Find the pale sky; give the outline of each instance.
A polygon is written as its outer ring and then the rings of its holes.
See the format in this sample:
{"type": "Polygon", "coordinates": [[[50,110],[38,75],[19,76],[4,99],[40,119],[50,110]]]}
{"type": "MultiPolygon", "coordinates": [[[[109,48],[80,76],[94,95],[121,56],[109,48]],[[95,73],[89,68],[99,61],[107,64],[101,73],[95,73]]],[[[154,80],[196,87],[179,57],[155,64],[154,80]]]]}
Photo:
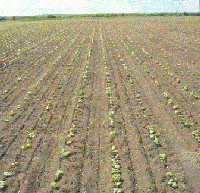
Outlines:
{"type": "Polygon", "coordinates": [[[38,0],[1,0],[0,7],[0,16],[28,16],[32,15],[53,14],[84,14],[105,13],[146,13],[169,12],[199,12],[199,0],[97,0],[38,0]]]}

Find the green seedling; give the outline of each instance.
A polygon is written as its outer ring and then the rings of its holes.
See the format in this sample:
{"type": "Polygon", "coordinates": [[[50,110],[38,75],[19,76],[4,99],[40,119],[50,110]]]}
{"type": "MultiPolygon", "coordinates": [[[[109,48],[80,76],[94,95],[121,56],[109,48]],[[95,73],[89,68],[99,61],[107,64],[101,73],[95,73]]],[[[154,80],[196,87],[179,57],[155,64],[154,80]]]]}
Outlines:
{"type": "Polygon", "coordinates": [[[112,151],[115,151],[116,147],[115,149],[115,145],[112,145],[111,149],[112,147],[112,151]]]}
{"type": "Polygon", "coordinates": [[[160,157],[161,162],[165,162],[166,158],[166,155],[164,154],[159,154],[159,159],[160,157]]]}
{"type": "Polygon", "coordinates": [[[168,98],[169,97],[167,93],[168,92],[165,92],[163,93],[164,97],[168,98]]]}
{"type": "Polygon", "coordinates": [[[61,158],[66,157],[70,154],[70,150],[69,152],[68,150],[63,148],[61,152],[61,158]]]}
{"type": "Polygon", "coordinates": [[[175,110],[175,114],[181,115],[181,113],[180,109],[176,109],[178,110],[175,110]]]}
{"type": "Polygon", "coordinates": [[[168,104],[173,104],[173,100],[171,99],[169,99],[168,102],[168,104]]]}
{"type": "Polygon", "coordinates": [[[113,168],[112,169],[111,175],[112,174],[116,174],[114,173],[120,174],[121,173],[119,169],[113,168]]]}
{"type": "Polygon", "coordinates": [[[15,111],[11,111],[10,114],[12,116],[16,115],[15,114],[15,111]]]}
{"type": "Polygon", "coordinates": [[[152,134],[156,134],[156,132],[153,128],[149,128],[149,133],[152,134]]]}
{"type": "Polygon", "coordinates": [[[114,120],[112,118],[110,124],[112,126],[114,126],[114,120]]]}
{"type": "Polygon", "coordinates": [[[69,138],[74,137],[74,133],[70,132],[68,135],[69,138]]]}
{"type": "Polygon", "coordinates": [[[160,85],[157,79],[155,82],[155,83],[157,87],[160,87],[160,85]]]}
{"type": "Polygon", "coordinates": [[[195,95],[194,91],[190,92],[191,97],[192,96],[195,95]]]}
{"type": "Polygon", "coordinates": [[[150,78],[154,79],[154,76],[152,75],[150,75],[150,78]]]}
{"type": "Polygon", "coordinates": [[[111,138],[115,138],[116,131],[115,133],[115,131],[111,131],[109,134],[111,138]]]}
{"type": "Polygon", "coordinates": [[[173,176],[173,173],[171,172],[166,172],[166,176],[171,177],[173,176]]]}
{"type": "Polygon", "coordinates": [[[114,186],[116,187],[120,187],[122,183],[120,182],[114,182],[114,186]]]}
{"type": "Polygon", "coordinates": [[[31,133],[29,133],[28,135],[29,139],[30,137],[31,139],[36,137],[35,133],[33,132],[31,133]]]}
{"type": "Polygon", "coordinates": [[[155,138],[153,141],[155,144],[160,145],[159,139],[156,137],[155,138]]]}
{"type": "Polygon", "coordinates": [[[111,95],[111,88],[109,87],[107,87],[107,94],[110,95],[111,95]]]}
{"type": "Polygon", "coordinates": [[[137,93],[136,98],[138,98],[139,100],[140,96],[139,93],[138,95],[137,93]]]}
{"type": "Polygon", "coordinates": [[[143,107],[140,107],[141,110],[145,111],[145,107],[141,106],[143,107]]]}
{"type": "Polygon", "coordinates": [[[51,107],[47,105],[46,110],[48,110],[48,112],[51,108],[51,107]]]}
{"type": "Polygon", "coordinates": [[[69,145],[73,142],[70,140],[65,143],[68,145],[69,145]]]}
{"type": "Polygon", "coordinates": [[[109,118],[114,119],[114,111],[110,111],[109,114],[109,118]]]}
{"type": "Polygon", "coordinates": [[[4,94],[8,92],[8,90],[4,90],[2,94],[4,95],[4,94]]]}
{"type": "Polygon", "coordinates": [[[187,91],[188,91],[188,88],[185,86],[182,88],[187,91]]]}
{"type": "Polygon", "coordinates": [[[175,188],[179,187],[177,185],[177,178],[171,177],[169,181],[168,180],[168,184],[172,187],[175,188]]]}
{"type": "Polygon", "coordinates": [[[55,175],[55,182],[57,182],[61,179],[64,174],[65,173],[61,170],[58,170],[55,175]]]}
{"type": "Polygon", "coordinates": [[[176,105],[174,105],[173,108],[175,110],[176,110],[180,108],[176,105]]]}
{"type": "Polygon", "coordinates": [[[11,166],[15,166],[19,165],[18,162],[13,162],[15,163],[11,163],[11,166]]]}
{"type": "Polygon", "coordinates": [[[5,189],[6,185],[6,182],[4,181],[0,181],[0,190],[1,190],[5,189]]]}
{"type": "Polygon", "coordinates": [[[145,114],[142,116],[146,119],[149,117],[147,116],[149,115],[145,114]]]}
{"type": "Polygon", "coordinates": [[[156,135],[155,134],[151,134],[150,137],[151,139],[155,139],[156,137],[156,135]]]}
{"type": "Polygon", "coordinates": [[[108,83],[112,82],[111,81],[110,78],[107,78],[106,81],[108,83]]]}
{"type": "Polygon", "coordinates": [[[133,84],[133,80],[131,78],[129,79],[131,84],[133,84]]]}
{"type": "Polygon", "coordinates": [[[28,139],[23,145],[22,147],[22,151],[24,149],[30,148],[30,144],[28,139]]]}
{"type": "Polygon", "coordinates": [[[114,188],[113,191],[113,193],[121,193],[122,191],[122,189],[120,188],[114,188]]]}
{"type": "Polygon", "coordinates": [[[120,182],[121,180],[121,175],[119,174],[113,174],[112,177],[113,181],[116,182],[120,182]]]}
{"type": "Polygon", "coordinates": [[[18,104],[16,108],[19,109],[22,107],[19,105],[18,104]]]}
{"type": "Polygon", "coordinates": [[[75,127],[74,126],[69,129],[71,133],[75,133],[75,127]]]}
{"type": "Polygon", "coordinates": [[[12,176],[12,173],[10,172],[4,172],[4,176],[8,177],[12,176]]]}
{"type": "Polygon", "coordinates": [[[52,188],[58,188],[60,184],[58,183],[60,182],[52,182],[51,184],[52,188]]]}
{"type": "Polygon", "coordinates": [[[192,125],[187,119],[184,123],[184,126],[189,127],[192,125]]]}
{"type": "Polygon", "coordinates": [[[198,130],[196,130],[192,132],[192,135],[195,136],[193,137],[198,136],[198,130]]]}
{"type": "Polygon", "coordinates": [[[112,105],[114,101],[113,100],[111,96],[109,99],[109,104],[112,105]]]}

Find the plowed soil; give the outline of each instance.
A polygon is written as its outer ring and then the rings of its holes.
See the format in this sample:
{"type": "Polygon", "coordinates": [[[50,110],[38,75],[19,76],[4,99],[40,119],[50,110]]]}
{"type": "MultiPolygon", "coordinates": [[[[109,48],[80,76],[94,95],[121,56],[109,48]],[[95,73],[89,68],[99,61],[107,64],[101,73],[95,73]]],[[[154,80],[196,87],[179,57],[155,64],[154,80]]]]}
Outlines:
{"type": "Polygon", "coordinates": [[[119,18],[85,19],[73,19],[41,21],[5,22],[1,23],[0,40],[1,47],[0,56],[0,77],[1,81],[0,106],[0,181],[4,181],[4,186],[0,191],[8,193],[31,193],[35,192],[44,193],[50,192],[91,193],[114,192],[114,188],[118,188],[118,192],[130,193],[135,192],[141,193],[154,192],[162,193],[175,192],[185,192],[196,193],[200,192],[200,138],[192,136],[192,132],[196,130],[200,133],[200,67],[199,42],[200,36],[197,17],[127,17],[119,18]],[[112,149],[114,145],[118,151],[117,158],[121,167],[119,171],[121,184],[117,187],[113,181],[112,149]],[[170,171],[177,180],[175,188],[168,184],[171,178],[165,174],[170,171]],[[156,144],[150,136],[150,126],[156,133],[160,144],[156,144]],[[114,111],[114,125],[110,124],[110,111],[114,111]],[[60,169],[64,173],[56,179],[56,174],[60,169]],[[165,154],[165,161],[160,160],[160,154],[165,154]],[[110,131],[115,131],[115,137],[111,138],[110,131]],[[108,86],[111,90],[111,95],[106,92],[108,86]],[[111,96],[114,103],[108,103],[111,96]],[[53,182],[57,183],[55,187],[51,186],[53,182]],[[11,172],[10,177],[4,172],[11,172]],[[174,102],[169,104],[169,98],[174,102]],[[69,155],[63,155],[67,150],[69,155]],[[168,94],[167,98],[164,93],[168,94]]]}

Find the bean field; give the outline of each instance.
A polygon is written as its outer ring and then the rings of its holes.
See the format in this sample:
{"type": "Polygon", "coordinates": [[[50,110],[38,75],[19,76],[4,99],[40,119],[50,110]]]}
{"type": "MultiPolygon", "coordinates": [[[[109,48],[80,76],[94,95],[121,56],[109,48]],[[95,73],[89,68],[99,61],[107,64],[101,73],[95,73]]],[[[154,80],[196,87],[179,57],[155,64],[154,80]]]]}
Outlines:
{"type": "Polygon", "coordinates": [[[81,193],[112,193],[150,192],[154,193],[183,192],[198,193],[200,189],[200,59],[200,46],[199,17],[172,17],[140,17],[77,19],[1,22],[0,27],[0,88],[0,191],[8,193],[58,192],[81,193]]]}

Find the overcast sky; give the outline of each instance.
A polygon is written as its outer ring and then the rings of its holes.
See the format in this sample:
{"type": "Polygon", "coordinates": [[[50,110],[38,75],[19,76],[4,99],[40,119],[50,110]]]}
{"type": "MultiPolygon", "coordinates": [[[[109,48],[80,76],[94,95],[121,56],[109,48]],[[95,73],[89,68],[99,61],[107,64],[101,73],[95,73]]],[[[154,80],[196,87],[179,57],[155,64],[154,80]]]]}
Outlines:
{"type": "Polygon", "coordinates": [[[31,15],[52,14],[80,14],[101,13],[142,13],[171,12],[199,12],[199,0],[0,0],[0,16],[27,16],[31,15]]]}

